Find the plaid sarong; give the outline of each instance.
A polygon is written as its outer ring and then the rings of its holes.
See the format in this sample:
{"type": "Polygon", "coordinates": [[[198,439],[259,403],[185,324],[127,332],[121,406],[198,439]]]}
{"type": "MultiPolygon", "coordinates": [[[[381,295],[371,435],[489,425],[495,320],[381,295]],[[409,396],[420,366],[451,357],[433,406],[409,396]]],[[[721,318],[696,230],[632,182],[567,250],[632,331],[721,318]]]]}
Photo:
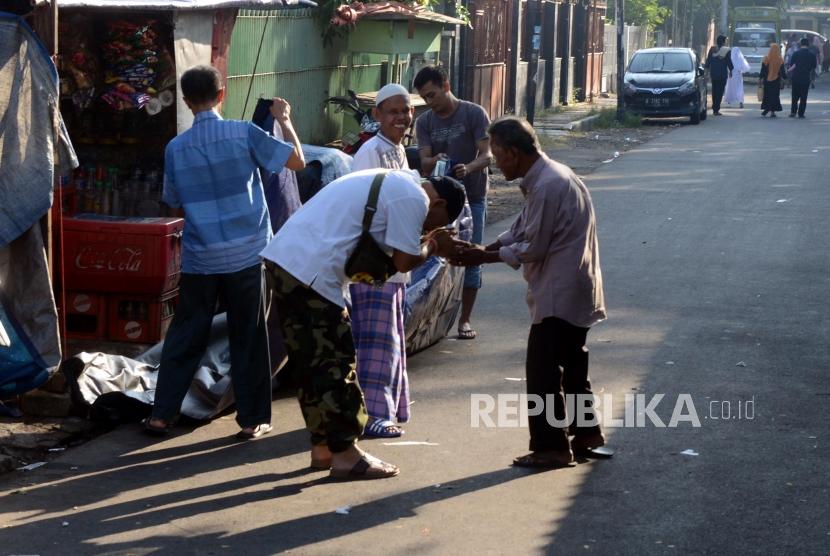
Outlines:
{"type": "Polygon", "coordinates": [[[379,288],[368,284],[350,284],[352,305],[351,312],[352,332],[357,354],[357,372],[359,385],[363,391],[368,414],[373,418],[402,423],[409,421],[409,388],[406,366],[404,312],[405,284],[388,282],[379,288]]]}

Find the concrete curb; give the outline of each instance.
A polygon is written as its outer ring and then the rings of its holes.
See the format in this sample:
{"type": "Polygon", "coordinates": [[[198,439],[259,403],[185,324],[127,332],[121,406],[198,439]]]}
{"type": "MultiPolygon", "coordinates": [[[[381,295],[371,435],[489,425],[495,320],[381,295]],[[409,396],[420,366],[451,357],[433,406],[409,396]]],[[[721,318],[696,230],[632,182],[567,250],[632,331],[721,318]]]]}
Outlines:
{"type": "Polygon", "coordinates": [[[536,129],[541,132],[544,130],[571,131],[582,131],[591,129],[595,120],[599,117],[599,114],[593,114],[570,122],[564,123],[560,123],[544,122],[536,125],[536,129]]]}
{"type": "Polygon", "coordinates": [[[600,116],[600,114],[594,114],[581,119],[570,123],[566,128],[570,131],[587,131],[593,128],[593,124],[600,116]]]}

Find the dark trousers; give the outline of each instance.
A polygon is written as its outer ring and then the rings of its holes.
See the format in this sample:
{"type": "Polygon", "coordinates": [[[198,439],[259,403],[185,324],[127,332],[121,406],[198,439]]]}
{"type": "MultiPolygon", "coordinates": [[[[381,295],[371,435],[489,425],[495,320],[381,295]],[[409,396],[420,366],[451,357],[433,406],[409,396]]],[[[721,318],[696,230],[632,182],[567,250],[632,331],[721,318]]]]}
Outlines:
{"type": "Polygon", "coordinates": [[[300,282],[292,275],[272,262],[266,262],[266,276],[270,293],[276,306],[291,369],[297,386],[297,397],[313,445],[327,445],[332,453],[342,452],[351,447],[362,433],[368,418],[364,397],[357,380],[355,350],[349,318],[343,308],[333,303],[300,282]]]}
{"type": "Polygon", "coordinates": [[[227,307],[231,376],[237,411],[237,423],[243,428],[271,422],[271,381],[267,334],[265,324],[264,286],[262,266],[258,264],[234,273],[205,275],[182,273],[179,289],[179,300],[174,318],[166,335],[163,347],[152,416],[170,422],[177,415],[207,347],[217,300],[221,297],[227,307]]]}
{"type": "MultiPolygon", "coordinates": [[[[590,381],[588,377],[588,351],[585,345],[588,329],[575,326],[559,318],[549,317],[531,327],[528,340],[526,364],[527,393],[539,396],[545,401],[545,411],[537,416],[529,415],[530,451],[565,450],[569,449],[568,428],[558,428],[549,423],[546,415],[549,411],[547,396],[552,396],[554,403],[554,415],[561,423],[566,417],[565,395],[592,394],[590,381]]],[[[577,435],[599,433],[599,425],[590,427],[578,427],[575,419],[570,427],[570,433],[577,435]]],[[[528,409],[533,409],[529,400],[528,409]]]]}
{"type": "Polygon", "coordinates": [[[800,116],[804,116],[806,109],[807,98],[810,86],[810,82],[804,83],[800,83],[792,82],[792,94],[791,98],[792,100],[791,111],[792,115],[797,113],[800,116]]]}
{"type": "Polygon", "coordinates": [[[722,100],[724,95],[727,80],[713,79],[711,80],[712,88],[712,108],[713,112],[719,112],[721,107],[722,100]]]}

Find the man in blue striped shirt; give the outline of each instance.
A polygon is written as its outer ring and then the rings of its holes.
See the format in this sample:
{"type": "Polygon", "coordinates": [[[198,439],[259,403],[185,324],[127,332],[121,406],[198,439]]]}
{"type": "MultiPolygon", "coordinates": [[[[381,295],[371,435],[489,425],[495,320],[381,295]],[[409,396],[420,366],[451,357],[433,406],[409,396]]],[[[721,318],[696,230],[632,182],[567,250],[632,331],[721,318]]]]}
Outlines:
{"type": "Polygon", "coordinates": [[[258,167],[277,172],[284,167],[297,171],[305,166],[300,144],[290,119],[290,104],[276,97],[270,110],[290,143],[277,140],[250,122],[223,120],[216,110],[225,97],[221,74],[211,66],[197,66],[183,73],[180,84],[184,100],[195,116],[192,127],[172,140],[166,147],[163,201],[172,207],[182,207],[185,215],[179,300],[174,319],[167,333],[162,353],[152,416],[144,421],[146,432],[164,435],[174,421],[207,345],[217,299],[223,299],[226,304],[232,379],[241,438],[254,438],[271,431],[271,387],[260,253],[272,236],[268,212],[258,167]]]}

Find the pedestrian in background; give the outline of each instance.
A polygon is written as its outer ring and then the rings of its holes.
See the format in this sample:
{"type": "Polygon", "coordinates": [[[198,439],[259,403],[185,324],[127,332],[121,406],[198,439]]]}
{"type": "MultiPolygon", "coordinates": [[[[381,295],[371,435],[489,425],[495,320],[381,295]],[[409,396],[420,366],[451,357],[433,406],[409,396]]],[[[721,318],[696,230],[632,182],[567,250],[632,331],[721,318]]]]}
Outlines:
{"type": "MultiPolygon", "coordinates": [[[[439,161],[451,164],[447,174],[463,182],[473,218],[473,242],[482,242],[486,216],[486,200],[489,178],[488,171],[491,159],[487,130],[490,120],[484,108],[474,103],[458,99],[452,94],[446,72],[438,66],[427,66],[419,71],[414,80],[415,87],[430,109],[416,120],[416,132],[421,160],[421,172],[426,176],[431,174],[439,161]]],[[[482,287],[481,266],[466,268],[462,296],[462,303],[457,330],[459,339],[470,340],[477,336],[471,324],[471,316],[478,290],[482,287]]]]}
{"type": "MultiPolygon", "coordinates": [[[[368,417],[364,433],[365,437],[400,437],[404,432],[398,423],[406,423],[409,419],[409,383],[406,368],[406,350],[404,320],[406,285],[410,277],[410,273],[397,273],[380,286],[363,283],[350,283],[351,306],[350,317],[356,352],[356,366],[358,381],[364,395],[368,417]]],[[[406,153],[402,143],[405,135],[412,123],[414,111],[408,90],[399,84],[387,84],[377,92],[372,116],[381,125],[378,133],[361,146],[353,160],[352,171],[373,169],[408,170],[406,153]]]]}
{"type": "Polygon", "coordinates": [[[817,75],[821,57],[821,49],[817,45],[815,40],[811,40],[805,36],[803,39],[808,41],[808,48],[814,57],[816,61],[816,65],[811,75],[811,81],[810,88],[815,88],[815,80],[817,75]]]}
{"type": "Polygon", "coordinates": [[[725,102],[730,105],[737,105],[743,109],[744,92],[743,77],[743,73],[749,70],[749,65],[746,59],[743,55],[739,47],[733,47],[730,54],[733,66],[733,71],[727,81],[724,98],[725,102]]]}
{"type": "Polygon", "coordinates": [[[166,433],[175,420],[207,345],[218,298],[222,298],[227,308],[232,383],[240,431],[237,436],[243,439],[254,438],[271,431],[271,375],[265,319],[264,283],[260,251],[267,245],[272,233],[259,167],[278,173],[284,167],[297,171],[305,167],[302,149],[290,119],[290,106],[284,99],[274,98],[270,110],[288,142],[276,139],[251,122],[223,120],[217,111],[225,95],[220,73],[211,66],[195,66],[182,75],[180,85],[185,102],[194,115],[193,127],[171,140],[166,147],[163,199],[169,206],[183,208],[186,220],[182,243],[181,274],[178,305],[163,345],[152,415],[144,421],[145,432],[160,435],[166,433]]]}
{"type": "Polygon", "coordinates": [[[822,43],[822,63],[821,61],[822,73],[830,72],[830,41],[827,40],[822,43]]]}
{"type": "Polygon", "coordinates": [[[780,100],[780,93],[782,86],[785,71],[784,66],[784,61],[781,55],[780,48],[778,44],[773,43],[763,60],[759,78],[759,85],[763,90],[763,98],[761,106],[762,112],[762,117],[766,117],[767,113],[771,114],[770,118],[776,118],[776,112],[783,110],[780,100]]]}
{"type": "Polygon", "coordinates": [[[712,107],[714,115],[720,115],[721,104],[725,90],[727,79],[732,76],[733,65],[730,53],[730,49],[726,47],[726,37],[720,34],[717,38],[717,47],[710,50],[704,67],[709,70],[712,87],[712,107]]]}
{"type": "MultiPolygon", "coordinates": [[[[593,396],[588,375],[588,351],[585,346],[589,328],[606,318],[595,216],[590,194],[587,188],[571,169],[550,159],[541,150],[534,130],[526,121],[513,117],[504,117],[493,123],[488,131],[495,160],[507,180],[522,178],[521,187],[526,194],[522,211],[509,230],[501,234],[496,241],[486,246],[458,243],[459,253],[450,259],[454,264],[470,265],[503,262],[515,269],[523,268],[523,275],[528,284],[527,300],[532,320],[527,346],[526,367],[527,394],[554,400],[554,414],[558,423],[568,423],[565,395],[593,396]]],[[[606,444],[599,424],[582,423],[579,419],[567,426],[557,426],[548,419],[551,410],[546,406],[541,414],[528,415],[531,453],[514,459],[513,466],[555,468],[572,465],[575,456],[590,456],[593,450],[606,444]]]]}
{"type": "Polygon", "coordinates": [[[792,90],[792,100],[790,117],[795,117],[797,113],[799,118],[805,118],[807,99],[812,77],[816,66],[816,57],[809,49],[809,40],[802,37],[799,50],[793,54],[789,68],[791,76],[792,90]]]}

